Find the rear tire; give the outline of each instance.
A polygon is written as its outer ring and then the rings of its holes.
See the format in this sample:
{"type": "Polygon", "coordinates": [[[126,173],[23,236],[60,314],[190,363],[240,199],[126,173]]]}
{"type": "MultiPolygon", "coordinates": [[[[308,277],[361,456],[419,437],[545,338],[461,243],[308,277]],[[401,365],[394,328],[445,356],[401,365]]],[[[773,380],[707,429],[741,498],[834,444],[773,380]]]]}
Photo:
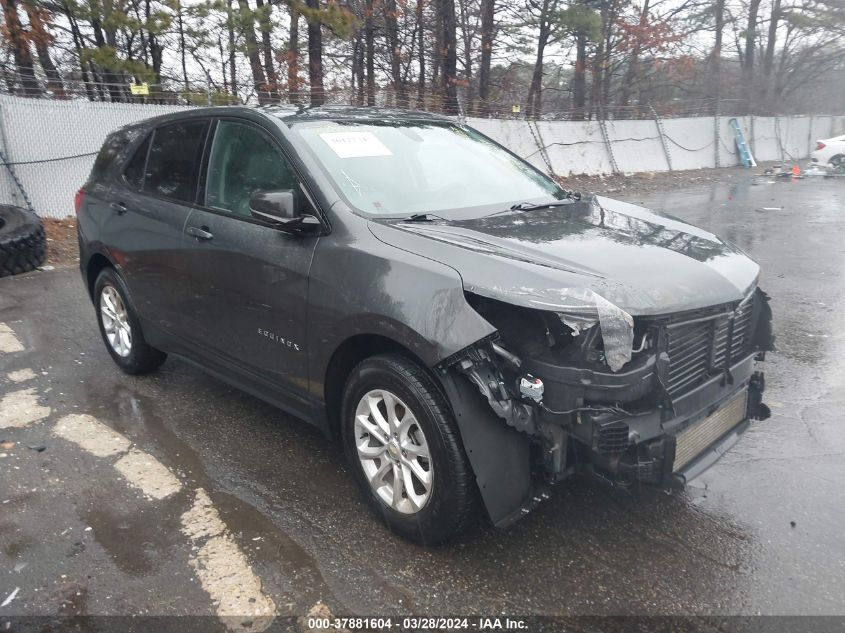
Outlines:
{"type": "Polygon", "coordinates": [[[118,273],[112,268],[105,268],[96,279],[93,295],[99,328],[107,350],[116,364],[127,374],[142,374],[151,372],[158,368],[167,358],[166,354],[146,343],[139,320],[131,302],[126,284],[118,273]]]}
{"type": "Polygon", "coordinates": [[[842,165],[845,160],[845,155],[835,155],[830,159],[829,163],[828,163],[830,167],[835,169],[842,165]]]}
{"type": "Polygon", "coordinates": [[[473,473],[466,457],[453,415],[445,397],[428,374],[410,359],[394,354],[370,357],[354,368],[346,383],[341,410],[342,437],[345,451],[358,483],[368,503],[394,533],[419,544],[432,545],[444,543],[462,531],[474,515],[475,482],[473,473]],[[402,490],[396,495],[397,476],[402,490]],[[374,405],[380,415],[373,413],[374,405]],[[393,417],[388,406],[393,406],[393,417]]]}
{"type": "Polygon", "coordinates": [[[46,240],[42,222],[35,214],[22,208],[4,205],[0,205],[0,277],[14,275],[33,270],[42,265],[46,258],[46,240]]]}

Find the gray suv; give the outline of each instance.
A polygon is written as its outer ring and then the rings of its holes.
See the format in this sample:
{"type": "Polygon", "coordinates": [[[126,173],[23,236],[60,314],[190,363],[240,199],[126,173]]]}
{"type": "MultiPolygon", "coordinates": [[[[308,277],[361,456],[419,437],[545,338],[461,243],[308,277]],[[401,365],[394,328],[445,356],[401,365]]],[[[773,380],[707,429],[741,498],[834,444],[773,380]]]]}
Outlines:
{"type": "Polygon", "coordinates": [[[395,533],[428,545],[450,539],[482,508],[496,526],[507,526],[547,497],[548,486],[583,471],[623,487],[679,488],[710,465],[757,419],[768,417],[761,398],[765,383],[754,365],[772,345],[767,296],[757,288],[759,267],[738,249],[707,232],[637,206],[569,191],[471,127],[431,114],[355,108],[276,107],[199,109],[159,117],[120,129],[109,136],[76,200],[82,273],[108,351],[119,367],[132,375],[155,370],[171,352],[341,439],[364,497],[395,533]]]}

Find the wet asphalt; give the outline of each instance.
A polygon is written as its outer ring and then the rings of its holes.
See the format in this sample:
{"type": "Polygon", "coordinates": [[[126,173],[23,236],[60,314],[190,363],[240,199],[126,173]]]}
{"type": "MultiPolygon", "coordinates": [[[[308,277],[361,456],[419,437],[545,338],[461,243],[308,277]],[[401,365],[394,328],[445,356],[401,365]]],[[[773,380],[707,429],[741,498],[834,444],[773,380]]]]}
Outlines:
{"type": "Polygon", "coordinates": [[[16,443],[0,457],[0,603],[17,587],[17,596],[0,611],[2,615],[147,614],[215,614],[215,606],[189,564],[192,546],[179,531],[179,518],[190,503],[184,492],[154,503],[126,485],[109,465],[50,433],[57,420],[68,413],[87,413],[113,428],[174,472],[188,489],[204,488],[280,614],[302,615],[322,600],[335,614],[668,614],[845,614],[845,428],[840,414],[845,398],[845,179],[767,183],[751,179],[621,197],[678,216],[733,241],[762,265],[761,286],[771,295],[778,349],[766,362],[769,420],[754,425],[732,451],[682,493],[625,493],[581,477],[557,486],[550,501],[504,532],[481,524],[454,545],[424,549],[395,538],[368,511],[353,484],[341,451],[315,430],[171,357],[158,373],[143,377],[124,376],[112,363],[103,346],[77,269],[41,272],[0,280],[0,321],[12,329],[26,349],[0,356],[0,397],[22,387],[33,388],[50,415],[23,428],[0,429],[0,440],[16,443]],[[36,378],[17,385],[4,378],[9,372],[28,368],[36,378]]]}

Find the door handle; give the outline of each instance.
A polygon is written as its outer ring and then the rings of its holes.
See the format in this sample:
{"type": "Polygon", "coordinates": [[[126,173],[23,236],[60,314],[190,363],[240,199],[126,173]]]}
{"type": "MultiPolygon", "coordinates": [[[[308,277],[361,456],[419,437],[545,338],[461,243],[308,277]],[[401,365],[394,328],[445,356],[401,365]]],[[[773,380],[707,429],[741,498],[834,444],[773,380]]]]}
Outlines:
{"type": "Polygon", "coordinates": [[[187,234],[192,236],[199,240],[205,241],[213,239],[213,234],[206,229],[209,227],[204,227],[200,228],[191,226],[187,228],[187,234]]]}
{"type": "Polygon", "coordinates": [[[118,215],[122,215],[126,213],[128,209],[125,204],[116,202],[112,202],[110,205],[111,210],[118,214],[118,215]]]}

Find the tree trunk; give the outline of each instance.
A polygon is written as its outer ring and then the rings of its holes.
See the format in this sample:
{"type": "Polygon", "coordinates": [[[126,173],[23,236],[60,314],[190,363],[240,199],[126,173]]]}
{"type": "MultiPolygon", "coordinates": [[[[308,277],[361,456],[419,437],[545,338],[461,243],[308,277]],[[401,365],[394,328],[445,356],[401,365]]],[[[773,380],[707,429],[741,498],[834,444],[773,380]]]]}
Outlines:
{"type": "MultiPolygon", "coordinates": [[[[104,0],[102,3],[102,21],[97,23],[97,32],[101,29],[105,39],[105,45],[114,51],[118,51],[117,32],[117,26],[112,19],[116,10],[114,4],[114,0],[104,0]]],[[[113,102],[120,102],[124,101],[127,94],[125,84],[123,80],[122,73],[119,68],[110,66],[105,68],[105,80],[108,85],[108,89],[110,98],[113,102]]]]}
{"type": "Polygon", "coordinates": [[[592,80],[590,104],[593,112],[598,116],[603,116],[602,91],[602,87],[604,74],[605,56],[605,31],[608,19],[608,0],[604,0],[600,5],[601,32],[597,43],[591,70],[592,80]]]}
{"type": "Polygon", "coordinates": [[[46,77],[48,90],[52,91],[54,98],[65,99],[66,95],[62,81],[50,54],[49,45],[54,39],[47,29],[45,17],[49,17],[45,10],[32,4],[26,3],[25,8],[30,26],[31,38],[34,42],[38,58],[46,77]]]}
{"type": "MultiPolygon", "coordinates": [[[[325,103],[325,93],[323,81],[322,44],[322,25],[319,16],[315,15],[308,20],[308,44],[309,66],[310,100],[311,106],[318,106],[325,103]]],[[[316,13],[319,9],[319,0],[307,0],[307,6],[316,13]]]]}
{"type": "Polygon", "coordinates": [[[29,47],[29,40],[22,26],[18,12],[17,0],[0,0],[0,6],[4,10],[6,35],[11,49],[16,68],[19,74],[24,94],[28,96],[39,96],[43,94],[43,90],[36,79],[31,51],[29,47]]]}
{"type": "Polygon", "coordinates": [[[387,42],[390,50],[391,72],[398,107],[409,107],[407,91],[401,73],[401,51],[399,43],[398,34],[397,9],[396,0],[384,0],[384,12],[387,42]]]}
{"type": "Polygon", "coordinates": [[[375,106],[375,81],[374,58],[374,29],[373,0],[366,0],[365,7],[365,53],[367,106],[375,106]]]}
{"type": "Polygon", "coordinates": [[[479,97],[482,102],[482,108],[490,98],[490,75],[493,45],[495,38],[495,13],[496,9],[495,0],[481,0],[481,50],[479,74],[479,97]]]}
{"type": "Polygon", "coordinates": [[[443,30],[442,26],[443,18],[443,0],[433,0],[434,10],[435,15],[433,25],[433,30],[435,35],[434,52],[432,56],[431,84],[432,90],[436,95],[440,96],[440,77],[442,70],[444,57],[443,50],[443,30]]]}
{"type": "Polygon", "coordinates": [[[231,94],[237,103],[238,98],[238,88],[237,83],[236,60],[234,18],[232,0],[227,0],[227,24],[229,52],[229,67],[231,94]]]}
{"type": "Polygon", "coordinates": [[[772,74],[775,50],[777,39],[777,31],[781,15],[781,0],[773,0],[763,64],[765,83],[763,87],[763,94],[767,99],[773,95],[772,74]]]}
{"type": "Polygon", "coordinates": [[[455,115],[459,113],[459,106],[457,98],[457,61],[456,38],[457,26],[454,0],[440,0],[442,21],[441,25],[442,39],[442,67],[441,80],[443,96],[443,112],[448,115],[455,115]]]}
{"type": "Polygon", "coordinates": [[[264,67],[270,93],[273,100],[278,100],[278,78],[275,67],[275,63],[271,39],[272,24],[271,20],[272,10],[272,3],[268,3],[265,10],[265,5],[263,0],[256,0],[257,7],[260,12],[259,23],[259,28],[261,35],[264,67]]]}
{"type": "Polygon", "coordinates": [[[466,5],[467,0],[460,0],[460,9],[461,31],[463,41],[464,63],[464,72],[466,84],[464,111],[468,116],[474,114],[474,92],[472,68],[472,34],[470,30],[469,20],[469,16],[466,5]]]}
{"type": "Polygon", "coordinates": [[[84,61],[84,41],[79,31],[78,25],[66,1],[62,1],[62,9],[70,24],[72,37],[76,54],[79,61],[80,71],[88,99],[92,102],[97,98],[93,88],[90,76],[86,68],[86,64],[84,61]]]}
{"type": "Polygon", "coordinates": [[[611,60],[613,56],[612,44],[613,26],[616,22],[619,16],[619,7],[620,3],[616,0],[607,0],[607,15],[603,22],[604,50],[603,63],[602,86],[601,98],[602,108],[606,108],[610,102],[610,96],[612,76],[611,67],[611,60]]]}
{"type": "Polygon", "coordinates": [[[357,86],[356,105],[363,106],[365,102],[365,73],[364,68],[365,64],[364,43],[360,33],[359,32],[356,51],[357,61],[357,86]]]}
{"type": "Polygon", "coordinates": [[[425,92],[426,80],[425,49],[424,42],[425,38],[424,17],[424,0],[417,0],[416,9],[416,13],[418,38],[418,66],[419,70],[418,87],[418,104],[421,109],[425,109],[425,92]]]}
{"type": "Polygon", "coordinates": [[[550,0],[543,0],[539,21],[539,31],[535,62],[528,94],[526,109],[526,116],[529,118],[536,118],[540,116],[542,112],[542,83],[544,59],[544,52],[550,35],[549,12],[550,0]]]}
{"type": "Polygon", "coordinates": [[[180,48],[181,65],[183,77],[184,86],[186,94],[190,94],[190,87],[187,73],[186,58],[186,52],[184,28],[182,13],[182,7],[181,2],[177,2],[176,6],[177,18],[177,24],[180,48]]]}
{"type": "Polygon", "coordinates": [[[576,60],[572,82],[573,105],[576,119],[583,119],[585,115],[586,95],[587,35],[584,31],[579,31],[576,35],[576,60]]]}
{"type": "Polygon", "coordinates": [[[223,91],[227,94],[231,94],[229,86],[228,71],[228,63],[227,61],[221,33],[218,31],[217,35],[218,37],[218,52],[221,65],[220,69],[223,80],[223,91]]]}
{"type": "Polygon", "coordinates": [[[723,41],[725,0],[716,0],[714,7],[715,13],[715,32],[714,45],[711,53],[710,68],[710,93],[718,100],[721,95],[721,61],[723,41]]]}
{"type": "Polygon", "coordinates": [[[300,17],[298,7],[292,2],[290,5],[290,20],[289,39],[287,55],[288,69],[288,91],[290,103],[299,103],[299,38],[299,21],[300,17]]]}
{"type": "Polygon", "coordinates": [[[238,0],[241,15],[241,19],[246,45],[247,56],[250,64],[253,80],[259,103],[264,103],[268,102],[267,83],[259,52],[259,48],[254,28],[254,24],[253,13],[249,5],[248,0],[238,0]]]}
{"type": "Polygon", "coordinates": [[[757,26],[758,16],[761,0],[749,0],[748,19],[745,34],[745,44],[743,74],[743,82],[748,102],[749,110],[753,110],[754,84],[754,70],[756,46],[757,26]]]}

